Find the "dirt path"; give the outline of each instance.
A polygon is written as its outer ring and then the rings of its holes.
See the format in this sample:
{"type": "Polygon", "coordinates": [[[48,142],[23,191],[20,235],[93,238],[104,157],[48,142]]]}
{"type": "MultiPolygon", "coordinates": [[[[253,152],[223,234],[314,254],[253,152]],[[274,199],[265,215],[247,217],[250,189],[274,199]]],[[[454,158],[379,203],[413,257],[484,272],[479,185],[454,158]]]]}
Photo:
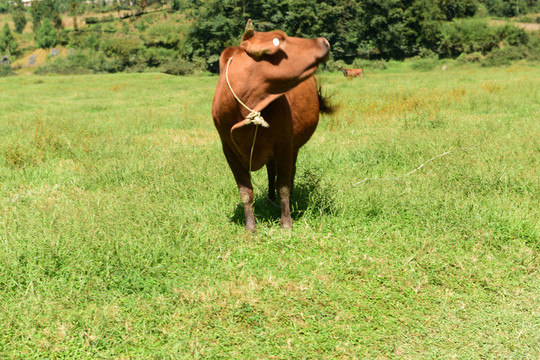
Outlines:
{"type": "Polygon", "coordinates": [[[523,29],[527,31],[540,31],[540,24],[533,23],[515,22],[500,20],[494,20],[490,21],[490,24],[495,25],[500,25],[511,24],[515,26],[523,29]]]}

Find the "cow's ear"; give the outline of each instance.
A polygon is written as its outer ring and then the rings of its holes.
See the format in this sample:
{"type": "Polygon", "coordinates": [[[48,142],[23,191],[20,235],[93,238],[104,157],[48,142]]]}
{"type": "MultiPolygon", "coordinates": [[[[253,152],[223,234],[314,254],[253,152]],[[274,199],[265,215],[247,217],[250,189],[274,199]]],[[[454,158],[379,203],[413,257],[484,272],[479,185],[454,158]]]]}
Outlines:
{"type": "Polygon", "coordinates": [[[280,43],[281,43],[280,39],[275,38],[269,41],[265,39],[255,36],[256,33],[251,19],[250,18],[247,22],[240,46],[240,47],[246,51],[246,53],[252,57],[257,58],[265,54],[274,54],[279,48],[280,43]]]}
{"type": "Polygon", "coordinates": [[[248,39],[241,42],[240,47],[246,51],[246,53],[252,57],[257,58],[263,55],[271,55],[275,53],[279,50],[279,39],[277,44],[271,40],[265,39],[261,39],[257,37],[252,37],[248,39]]]}

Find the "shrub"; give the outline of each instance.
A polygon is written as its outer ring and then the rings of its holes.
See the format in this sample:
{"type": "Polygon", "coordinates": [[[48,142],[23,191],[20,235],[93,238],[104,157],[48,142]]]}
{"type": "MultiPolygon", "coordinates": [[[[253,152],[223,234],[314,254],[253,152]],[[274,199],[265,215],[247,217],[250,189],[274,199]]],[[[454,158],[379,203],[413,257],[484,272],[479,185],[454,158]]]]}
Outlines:
{"type": "Polygon", "coordinates": [[[57,43],[64,46],[69,44],[71,39],[70,32],[69,30],[63,29],[59,31],[57,35],[57,43]]]}
{"type": "Polygon", "coordinates": [[[463,53],[457,58],[458,62],[463,63],[477,63],[481,62],[484,58],[485,56],[478,52],[474,52],[469,54],[463,53]]]}
{"type": "Polygon", "coordinates": [[[468,19],[466,20],[455,20],[451,22],[443,24],[441,28],[441,39],[437,48],[438,53],[444,57],[456,57],[463,53],[480,52],[484,54],[490,51],[494,48],[498,46],[499,40],[494,28],[490,26],[486,21],[473,19],[473,20],[468,19]]]}
{"type": "Polygon", "coordinates": [[[101,37],[99,32],[93,31],[85,31],[83,32],[72,32],[69,43],[73,47],[98,50],[99,50],[100,46],[101,37]]]}
{"type": "Polygon", "coordinates": [[[139,60],[130,66],[126,68],[123,70],[129,73],[141,73],[145,71],[148,67],[144,60],[140,59],[139,60]]]}
{"type": "Polygon", "coordinates": [[[121,36],[117,36],[104,39],[101,44],[101,50],[109,57],[116,57],[122,62],[123,66],[128,66],[136,62],[137,56],[142,47],[142,43],[140,39],[135,37],[125,36],[119,35],[121,36]]]}
{"type": "Polygon", "coordinates": [[[498,37],[501,41],[505,41],[507,44],[515,46],[519,45],[523,45],[528,44],[529,38],[525,30],[509,24],[496,28],[496,33],[498,37]]]}
{"type": "Polygon", "coordinates": [[[155,47],[145,48],[143,51],[143,56],[146,64],[150,67],[158,67],[174,58],[178,55],[178,51],[171,49],[167,49],[155,47]]]}
{"type": "Polygon", "coordinates": [[[164,73],[172,75],[186,75],[193,74],[195,70],[195,66],[191,63],[183,59],[177,58],[178,59],[173,59],[166,62],[160,66],[159,70],[164,73]]]}
{"type": "Polygon", "coordinates": [[[143,32],[148,28],[148,25],[147,25],[145,20],[143,19],[134,24],[134,26],[138,31],[142,33],[143,32]]]}
{"type": "Polygon", "coordinates": [[[9,9],[9,2],[6,0],[0,0],[0,13],[7,13],[9,9]]]}
{"type": "Polygon", "coordinates": [[[387,69],[388,66],[386,61],[382,59],[380,60],[372,60],[356,59],[355,61],[354,59],[352,66],[356,68],[368,69],[383,70],[387,69]]]}
{"type": "Polygon", "coordinates": [[[177,48],[181,40],[180,36],[180,32],[175,25],[168,23],[164,23],[153,26],[148,30],[147,34],[144,39],[145,44],[148,46],[156,46],[168,48],[177,48]]]}
{"type": "Polygon", "coordinates": [[[443,24],[441,28],[441,39],[439,43],[438,49],[439,54],[445,57],[456,57],[463,53],[467,54],[474,53],[480,53],[484,55],[499,47],[500,42],[514,46],[525,45],[529,43],[530,37],[524,30],[515,26],[508,24],[501,26],[490,26],[485,20],[471,19],[466,20],[456,20],[452,22],[443,24]]]}
{"type": "Polygon", "coordinates": [[[0,77],[3,77],[7,76],[12,75],[14,74],[10,66],[11,65],[0,65],[0,77]]]}
{"type": "Polygon", "coordinates": [[[85,19],[85,23],[88,25],[95,24],[99,23],[110,22],[114,21],[114,17],[112,15],[108,15],[100,18],[96,17],[86,17],[85,19]]]}
{"type": "Polygon", "coordinates": [[[428,59],[414,59],[414,60],[411,65],[411,68],[415,70],[424,71],[429,71],[433,69],[440,64],[438,59],[430,58],[426,58],[428,59]]]}
{"type": "Polygon", "coordinates": [[[57,44],[57,30],[51,25],[50,21],[46,20],[41,25],[36,33],[35,38],[36,44],[41,48],[51,48],[57,44]]]}
{"type": "Polygon", "coordinates": [[[386,60],[373,60],[359,59],[355,59],[350,65],[342,60],[330,60],[320,67],[326,71],[335,72],[341,71],[342,68],[358,68],[365,69],[384,70],[388,68],[386,60]]]}
{"type": "Polygon", "coordinates": [[[530,57],[528,48],[524,46],[507,46],[507,47],[496,49],[489,53],[482,61],[482,66],[506,66],[520,60],[529,58],[530,57]]]}
{"type": "Polygon", "coordinates": [[[325,63],[320,65],[321,69],[323,69],[327,71],[334,72],[341,71],[339,70],[343,67],[347,67],[346,63],[342,60],[336,60],[330,59],[332,60],[329,60],[325,63]]]}
{"type": "Polygon", "coordinates": [[[78,74],[101,73],[113,73],[122,71],[126,69],[126,66],[121,59],[115,56],[109,57],[100,51],[89,50],[79,51],[69,55],[65,58],[60,58],[50,62],[37,69],[36,73],[41,74],[53,73],[60,74],[78,74]]]}
{"type": "Polygon", "coordinates": [[[85,65],[78,64],[71,59],[67,58],[60,58],[56,60],[39,67],[35,72],[37,74],[50,74],[48,73],[57,74],[68,75],[87,74],[94,73],[94,71],[84,66],[85,65]]]}
{"type": "Polygon", "coordinates": [[[85,18],[85,22],[87,25],[94,24],[95,24],[99,22],[99,19],[96,17],[87,17],[85,18]]]}

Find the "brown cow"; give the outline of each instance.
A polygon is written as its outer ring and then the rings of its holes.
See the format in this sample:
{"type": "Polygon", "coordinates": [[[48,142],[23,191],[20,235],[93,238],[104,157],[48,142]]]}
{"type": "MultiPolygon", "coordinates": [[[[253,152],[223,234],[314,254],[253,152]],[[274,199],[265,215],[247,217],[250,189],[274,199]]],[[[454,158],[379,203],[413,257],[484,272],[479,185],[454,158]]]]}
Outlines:
{"type": "Polygon", "coordinates": [[[212,106],[212,115],[222,143],[223,151],[237,183],[245,214],[247,230],[255,232],[255,221],[253,211],[253,190],[251,181],[250,170],[256,171],[266,165],[269,177],[269,198],[274,197],[276,184],[281,206],[281,228],[292,228],[289,200],[295,169],[295,164],[299,148],[306,143],[316,129],[319,116],[319,95],[313,75],[319,64],[328,58],[330,45],[325,38],[309,39],[289,37],[282,31],[255,32],[250,19],[239,47],[227,47],[220,56],[220,74],[212,106]]]}
{"type": "Polygon", "coordinates": [[[343,71],[344,76],[349,77],[364,77],[364,73],[362,69],[348,69],[342,68],[342,73],[343,71]]]}

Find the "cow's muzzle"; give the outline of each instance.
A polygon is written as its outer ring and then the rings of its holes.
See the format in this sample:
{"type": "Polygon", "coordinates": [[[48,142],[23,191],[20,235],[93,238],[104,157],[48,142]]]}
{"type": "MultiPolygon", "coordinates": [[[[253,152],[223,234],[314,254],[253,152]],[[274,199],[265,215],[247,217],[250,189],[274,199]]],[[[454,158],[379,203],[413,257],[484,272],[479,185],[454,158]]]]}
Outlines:
{"type": "Polygon", "coordinates": [[[324,52],[322,56],[321,57],[321,62],[326,62],[329,58],[330,44],[327,39],[323,37],[320,37],[316,39],[319,43],[324,52]]]}

